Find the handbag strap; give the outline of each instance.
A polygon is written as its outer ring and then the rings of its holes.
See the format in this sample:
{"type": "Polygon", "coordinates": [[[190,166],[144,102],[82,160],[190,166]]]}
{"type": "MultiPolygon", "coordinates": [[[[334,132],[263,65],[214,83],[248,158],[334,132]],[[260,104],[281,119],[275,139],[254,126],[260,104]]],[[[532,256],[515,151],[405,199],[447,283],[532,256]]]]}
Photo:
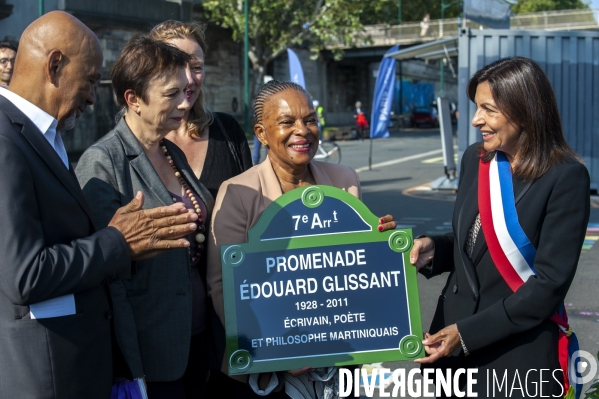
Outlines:
{"type": "Polygon", "coordinates": [[[243,165],[239,156],[228,133],[224,127],[224,126],[221,121],[216,112],[214,113],[213,114],[214,118],[223,134],[224,134],[226,140],[229,147],[229,149],[237,165],[240,173],[244,172],[243,165]]]}

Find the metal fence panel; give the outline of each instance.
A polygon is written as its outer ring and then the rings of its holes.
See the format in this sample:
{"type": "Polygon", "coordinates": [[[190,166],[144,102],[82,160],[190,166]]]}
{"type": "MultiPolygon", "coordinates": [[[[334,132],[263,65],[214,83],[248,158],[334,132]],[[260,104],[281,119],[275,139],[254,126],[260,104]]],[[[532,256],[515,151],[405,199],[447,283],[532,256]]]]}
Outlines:
{"type": "Polygon", "coordinates": [[[564,132],[567,141],[574,151],[582,157],[591,175],[591,189],[599,190],[599,31],[525,31],[503,30],[475,30],[465,29],[460,32],[458,63],[459,98],[458,145],[460,157],[469,145],[482,139],[480,134],[470,123],[475,111],[475,105],[467,98],[466,91],[467,83],[472,75],[484,66],[498,59],[513,56],[523,56],[535,60],[547,74],[556,95],[564,132]]]}

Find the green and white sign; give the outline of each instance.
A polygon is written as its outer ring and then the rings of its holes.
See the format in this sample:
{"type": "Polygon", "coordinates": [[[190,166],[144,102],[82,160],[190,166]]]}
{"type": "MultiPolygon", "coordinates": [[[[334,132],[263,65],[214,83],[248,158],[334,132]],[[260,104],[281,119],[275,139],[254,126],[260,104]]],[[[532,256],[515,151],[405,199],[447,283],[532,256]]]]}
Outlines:
{"type": "Polygon", "coordinates": [[[304,366],[321,367],[413,359],[425,356],[421,341],[423,336],[415,267],[409,265],[409,254],[413,241],[410,228],[378,232],[378,218],[359,200],[345,191],[330,186],[311,186],[293,190],[280,197],[266,209],[256,225],[248,233],[248,242],[221,247],[227,342],[227,356],[230,375],[296,369],[304,366]]]}

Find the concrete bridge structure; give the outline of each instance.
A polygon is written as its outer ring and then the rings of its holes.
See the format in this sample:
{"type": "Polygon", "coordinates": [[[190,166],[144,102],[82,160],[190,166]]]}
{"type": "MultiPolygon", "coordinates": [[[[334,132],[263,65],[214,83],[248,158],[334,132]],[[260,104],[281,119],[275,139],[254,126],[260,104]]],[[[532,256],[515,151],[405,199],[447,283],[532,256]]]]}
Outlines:
{"type": "MultiPolygon", "coordinates": [[[[331,54],[326,53],[322,60],[310,61],[306,52],[302,58],[302,65],[317,62],[324,63],[327,67],[319,66],[320,74],[306,78],[308,89],[324,106],[327,113],[329,123],[340,125],[353,122],[350,114],[355,101],[359,99],[365,104],[371,104],[378,65],[385,52],[393,45],[399,44],[402,49],[456,36],[460,27],[475,29],[487,29],[483,26],[470,20],[462,21],[455,19],[429,20],[427,29],[423,29],[420,22],[412,22],[399,25],[375,25],[365,26],[357,42],[350,46],[342,42],[330,43],[329,49],[340,48],[344,49],[344,58],[340,61],[333,61],[331,54]]],[[[398,78],[412,82],[428,82],[435,87],[435,96],[441,91],[440,76],[443,70],[445,95],[452,101],[457,102],[457,69],[456,52],[451,52],[448,57],[440,53],[430,57],[404,61],[397,69],[398,78]]],[[[584,9],[541,12],[515,15],[511,17],[511,30],[599,30],[599,9],[584,9]]],[[[280,58],[275,62],[277,75],[284,75],[287,66],[286,59],[280,58]]],[[[296,50],[302,55],[302,49],[296,50]]]]}
{"type": "MultiPolygon", "coordinates": [[[[454,19],[433,20],[429,21],[428,29],[424,30],[419,22],[412,22],[399,25],[373,25],[365,26],[363,31],[360,35],[363,39],[354,47],[361,48],[391,46],[397,44],[401,46],[420,44],[426,42],[454,36],[460,27],[475,29],[485,29],[480,24],[466,19],[465,24],[460,25],[460,19],[454,19]]],[[[552,31],[561,30],[599,30],[599,9],[583,9],[579,10],[572,10],[550,11],[513,15],[510,20],[511,30],[548,30],[552,31]]],[[[343,43],[332,43],[329,47],[351,48],[343,43]]]]}

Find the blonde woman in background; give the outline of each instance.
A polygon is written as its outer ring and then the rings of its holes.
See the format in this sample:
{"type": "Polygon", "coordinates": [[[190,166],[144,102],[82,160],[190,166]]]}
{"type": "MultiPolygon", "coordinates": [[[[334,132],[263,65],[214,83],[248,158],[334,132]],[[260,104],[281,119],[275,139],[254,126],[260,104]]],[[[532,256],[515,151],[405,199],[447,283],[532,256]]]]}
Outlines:
{"type": "MultiPolygon", "coordinates": [[[[215,199],[219,188],[224,181],[234,177],[252,167],[251,155],[245,134],[238,122],[230,115],[219,112],[212,112],[206,109],[203,86],[205,75],[205,56],[207,49],[203,26],[193,22],[184,22],[169,20],[154,27],[150,33],[152,38],[175,46],[191,56],[190,70],[193,83],[189,87],[188,93],[192,107],[184,116],[179,128],[168,133],[166,137],[182,149],[195,175],[215,199]]],[[[231,380],[220,372],[220,364],[217,359],[222,359],[225,345],[224,329],[214,311],[211,302],[207,299],[207,318],[209,334],[208,355],[211,371],[206,393],[207,397],[227,397],[226,389],[230,388],[230,384],[225,383],[231,380]]],[[[205,284],[206,262],[200,262],[200,273],[205,284]]]]}
{"type": "Polygon", "coordinates": [[[196,176],[200,181],[210,192],[215,197],[222,182],[231,178],[250,168],[252,164],[249,147],[243,130],[233,116],[219,112],[211,112],[206,108],[203,87],[205,75],[205,64],[204,59],[207,48],[203,27],[195,22],[184,22],[169,20],[154,27],[150,33],[152,39],[166,42],[189,54],[192,58],[190,66],[193,82],[189,87],[188,95],[193,107],[185,114],[181,127],[168,133],[167,138],[183,150],[196,176]]]}

